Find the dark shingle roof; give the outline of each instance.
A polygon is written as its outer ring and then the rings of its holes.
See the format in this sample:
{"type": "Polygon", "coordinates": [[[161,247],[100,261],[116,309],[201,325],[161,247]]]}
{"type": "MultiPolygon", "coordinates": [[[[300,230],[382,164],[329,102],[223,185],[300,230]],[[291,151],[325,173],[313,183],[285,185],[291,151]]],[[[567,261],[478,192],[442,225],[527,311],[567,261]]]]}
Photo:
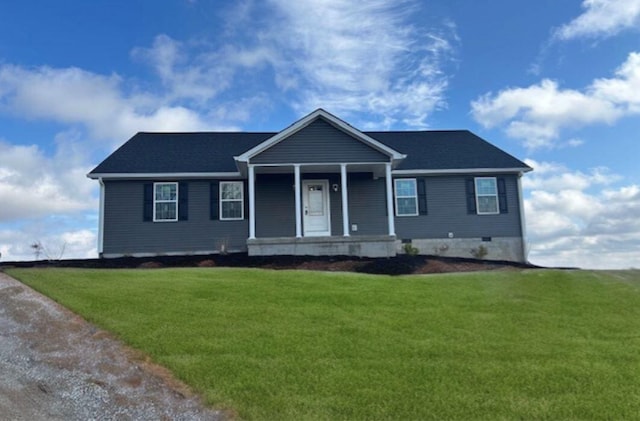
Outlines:
{"type": "MultiPolygon", "coordinates": [[[[127,173],[132,174],[234,172],[238,169],[233,157],[241,154],[278,133],[272,132],[251,133],[243,132],[154,133],[142,132],[135,135],[94,169],[90,174],[104,174],[127,173]]],[[[407,155],[397,168],[403,170],[421,169],[426,170],[466,169],[487,168],[522,169],[529,168],[526,164],[470,132],[466,130],[452,130],[448,131],[414,131],[362,132],[396,150],[407,155]]]]}
{"type": "Polygon", "coordinates": [[[239,155],[257,145],[276,133],[210,132],[184,133],[159,133],[139,132],[108,157],[91,172],[96,174],[119,173],[168,173],[209,172],[233,172],[237,170],[233,157],[239,155]]]}
{"type": "Polygon", "coordinates": [[[448,130],[442,131],[367,132],[365,133],[370,136],[398,151],[407,155],[396,169],[417,169],[436,170],[459,169],[494,168],[529,168],[526,164],[467,130],[448,130]]]}

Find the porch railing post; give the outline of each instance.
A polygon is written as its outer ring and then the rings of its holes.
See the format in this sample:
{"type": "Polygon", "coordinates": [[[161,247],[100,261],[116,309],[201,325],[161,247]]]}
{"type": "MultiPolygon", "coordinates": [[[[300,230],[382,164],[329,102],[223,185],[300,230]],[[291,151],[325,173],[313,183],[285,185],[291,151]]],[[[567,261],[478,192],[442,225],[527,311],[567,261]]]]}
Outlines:
{"type": "Polygon", "coordinates": [[[347,164],[341,164],[341,192],[342,206],[343,228],[343,237],[350,237],[349,230],[349,220],[348,201],[347,178],[347,164]]]}
{"type": "Polygon", "coordinates": [[[386,190],[387,206],[388,224],[389,236],[395,236],[394,210],[393,203],[393,194],[391,168],[391,163],[385,163],[386,181],[386,190]]]}

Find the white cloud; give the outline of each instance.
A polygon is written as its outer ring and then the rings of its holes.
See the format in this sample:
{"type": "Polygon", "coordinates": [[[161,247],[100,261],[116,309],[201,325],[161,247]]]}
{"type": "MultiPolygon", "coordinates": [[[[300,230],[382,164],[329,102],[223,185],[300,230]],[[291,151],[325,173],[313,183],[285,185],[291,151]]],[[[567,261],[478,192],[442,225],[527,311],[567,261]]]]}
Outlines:
{"type": "MultiPolygon", "coordinates": [[[[497,94],[487,93],[471,103],[473,118],[487,128],[503,126],[508,136],[522,140],[525,146],[531,149],[554,146],[562,130],[568,128],[578,128],[597,123],[612,124],[624,116],[640,114],[640,98],[637,94],[640,90],[640,53],[632,52],[627,59],[615,72],[615,77],[598,79],[582,91],[571,89],[561,89],[555,81],[545,79],[538,84],[523,88],[509,88],[501,91],[497,94]]],[[[562,146],[581,144],[572,140],[562,146]]]]}
{"type": "Polygon", "coordinates": [[[85,176],[94,164],[89,164],[88,145],[82,142],[79,132],[71,131],[58,134],[55,138],[54,153],[50,155],[37,145],[19,145],[0,140],[0,251],[3,261],[33,259],[34,255],[30,245],[39,240],[47,248],[46,252],[51,258],[66,257],[97,257],[95,235],[82,225],[97,227],[97,221],[86,218],[97,213],[98,204],[96,183],[85,176]]]}
{"type": "Polygon", "coordinates": [[[540,162],[530,159],[526,159],[525,163],[536,170],[528,175],[523,180],[523,187],[533,190],[543,189],[547,191],[557,192],[563,190],[584,190],[595,184],[600,185],[610,185],[622,179],[619,175],[611,173],[609,169],[605,167],[599,167],[593,168],[587,173],[580,171],[571,171],[562,164],[551,162],[540,162]]]}
{"type": "MultiPolygon", "coordinates": [[[[227,109],[239,101],[249,105],[254,97],[269,98],[273,105],[284,101],[299,114],[305,114],[321,106],[365,128],[412,127],[426,127],[431,112],[446,107],[446,91],[450,80],[443,68],[453,63],[458,41],[455,24],[444,21],[436,27],[410,23],[422,6],[417,0],[402,0],[391,3],[385,0],[373,0],[362,4],[348,0],[309,0],[293,2],[282,0],[259,2],[246,0],[220,12],[225,22],[216,40],[211,42],[202,39],[181,41],[164,34],[156,36],[152,46],[135,48],[131,57],[149,64],[158,76],[165,90],[163,99],[172,103],[178,102],[199,109],[210,107],[212,115],[228,115],[227,109]],[[249,27],[251,31],[240,30],[249,27]]],[[[252,116],[264,107],[265,100],[245,112],[252,116]]]]}
{"type": "Polygon", "coordinates": [[[46,66],[29,68],[13,65],[1,65],[0,70],[0,96],[1,112],[27,119],[39,119],[74,125],[78,124],[87,129],[93,140],[107,140],[114,144],[120,143],[139,131],[200,130],[211,129],[213,124],[205,121],[199,113],[182,106],[173,106],[164,102],[162,98],[149,94],[126,94],[122,79],[116,75],[106,76],[93,73],[77,68],[53,68],[46,66]]]}
{"type": "Polygon", "coordinates": [[[211,99],[229,87],[233,76],[233,70],[229,65],[227,60],[219,54],[208,51],[198,51],[202,48],[194,43],[186,43],[175,40],[164,34],[155,37],[152,47],[148,48],[135,48],[131,53],[133,58],[144,61],[150,64],[159,76],[166,91],[164,97],[171,100],[192,99],[202,104],[211,99]]]}
{"type": "Polygon", "coordinates": [[[86,156],[77,148],[77,144],[60,141],[55,156],[47,157],[41,149],[35,145],[24,146],[11,144],[0,141],[0,212],[0,222],[4,222],[28,218],[36,218],[54,214],[71,213],[95,209],[97,203],[93,196],[94,184],[84,176],[91,168],[86,165],[86,156]]]}
{"type": "Polygon", "coordinates": [[[428,116],[435,110],[446,106],[445,93],[448,86],[448,78],[442,67],[451,60],[457,41],[455,26],[447,22],[439,29],[419,27],[409,24],[408,17],[419,7],[415,1],[390,2],[378,0],[361,3],[344,0],[315,0],[304,2],[272,0],[283,20],[267,30],[278,51],[282,52],[281,59],[274,63],[280,81],[287,80],[281,87],[285,89],[293,84],[303,92],[295,103],[300,113],[323,107],[347,118],[372,122],[361,114],[374,115],[376,124],[426,127],[428,116]]]}
{"type": "Polygon", "coordinates": [[[554,37],[561,40],[569,40],[577,38],[584,38],[607,37],[614,35],[626,29],[637,29],[640,24],[640,0],[584,0],[581,7],[586,10],[579,16],[567,24],[563,25],[554,31],[554,37]]]}
{"type": "Polygon", "coordinates": [[[95,232],[87,229],[70,229],[65,232],[60,232],[36,225],[19,226],[20,229],[12,229],[0,227],[0,262],[33,260],[37,257],[35,251],[31,246],[39,242],[44,249],[38,254],[38,259],[72,259],[97,258],[97,242],[95,232]]]}
{"type": "Polygon", "coordinates": [[[595,80],[590,88],[590,92],[593,96],[598,97],[611,102],[621,108],[624,112],[636,114],[640,113],[640,95],[637,94],[640,92],[640,53],[636,52],[631,52],[627,59],[615,72],[617,77],[613,78],[604,78],[595,80]]]}
{"type": "Polygon", "coordinates": [[[573,138],[568,140],[567,139],[566,146],[569,147],[576,147],[580,146],[584,144],[584,140],[577,138],[573,138]]]}
{"type": "Polygon", "coordinates": [[[640,257],[635,250],[640,239],[640,199],[640,185],[614,186],[622,178],[605,168],[594,168],[587,173],[569,170],[561,164],[527,160],[528,164],[536,168],[536,172],[523,177],[523,187],[530,195],[525,201],[528,238],[531,250],[529,257],[532,262],[543,265],[556,266],[571,266],[591,268],[623,268],[640,266],[640,257]]]}
{"type": "Polygon", "coordinates": [[[150,64],[167,90],[167,97],[176,100],[192,101],[199,106],[213,100],[220,101],[231,88],[235,99],[242,101],[255,96],[270,97],[273,103],[284,101],[299,114],[305,114],[320,106],[366,128],[395,126],[426,127],[429,115],[435,110],[446,107],[445,95],[449,79],[443,68],[452,62],[458,41],[454,24],[446,21],[437,28],[413,25],[409,20],[421,5],[417,0],[403,0],[392,3],[382,0],[357,3],[350,0],[312,0],[292,2],[283,0],[272,0],[266,3],[243,1],[224,13],[226,26],[223,31],[230,40],[226,44],[216,45],[193,41],[181,42],[164,35],[157,36],[152,47],[135,49],[131,55],[150,64]],[[253,31],[240,33],[237,28],[245,28],[250,25],[253,31]]]}

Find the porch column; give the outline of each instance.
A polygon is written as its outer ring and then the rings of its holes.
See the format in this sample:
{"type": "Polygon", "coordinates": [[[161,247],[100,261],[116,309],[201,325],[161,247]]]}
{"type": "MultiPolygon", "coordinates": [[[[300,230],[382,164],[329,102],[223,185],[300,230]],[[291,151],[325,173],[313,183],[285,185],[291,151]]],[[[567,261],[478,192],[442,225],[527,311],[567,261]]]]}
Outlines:
{"type": "Polygon", "coordinates": [[[349,230],[349,221],[348,202],[347,179],[347,164],[341,164],[341,184],[342,206],[343,228],[343,237],[350,237],[349,230]]]}
{"type": "Polygon", "coordinates": [[[255,227],[256,229],[255,220],[255,170],[253,165],[248,165],[248,177],[249,211],[249,239],[256,239],[255,232],[255,227]]]}
{"type": "Polygon", "coordinates": [[[298,238],[302,237],[302,231],[301,208],[301,185],[300,164],[294,164],[294,175],[295,183],[294,181],[295,199],[295,213],[296,233],[296,237],[298,238]]]}
{"type": "Polygon", "coordinates": [[[390,236],[395,236],[394,209],[393,202],[393,191],[391,169],[391,163],[385,163],[386,177],[386,189],[388,224],[388,230],[390,236]]]}

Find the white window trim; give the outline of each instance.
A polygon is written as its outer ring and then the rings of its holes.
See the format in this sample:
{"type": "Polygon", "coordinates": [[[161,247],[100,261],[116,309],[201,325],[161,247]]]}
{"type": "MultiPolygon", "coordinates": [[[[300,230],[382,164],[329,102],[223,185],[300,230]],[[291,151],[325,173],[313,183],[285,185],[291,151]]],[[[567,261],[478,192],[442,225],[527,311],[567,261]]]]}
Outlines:
{"type": "Polygon", "coordinates": [[[153,182],[153,222],[174,222],[178,221],[179,203],[179,187],[177,182],[153,182]],[[175,214],[175,218],[171,219],[156,219],[156,203],[175,203],[176,210],[175,214]],[[176,196],[175,200],[156,200],[156,185],[175,185],[176,191],[176,196]]]}
{"type": "Polygon", "coordinates": [[[479,215],[495,215],[500,213],[499,197],[498,192],[497,177],[477,177],[473,179],[475,184],[476,208],[476,213],[479,215]],[[491,212],[481,212],[480,208],[479,199],[480,196],[485,197],[495,197],[496,210],[491,212]],[[495,194],[479,194],[478,183],[479,180],[493,180],[495,189],[495,194]]]}
{"type": "Polygon", "coordinates": [[[219,220],[223,221],[244,220],[244,203],[245,199],[244,194],[244,181],[219,181],[219,220]],[[224,202],[236,202],[241,201],[241,217],[235,218],[227,218],[223,217],[223,206],[222,206],[224,202]],[[222,195],[223,189],[223,184],[240,184],[241,188],[240,191],[241,195],[240,199],[223,199],[222,195]]]}
{"type": "Polygon", "coordinates": [[[394,190],[395,210],[396,216],[401,217],[419,216],[418,202],[417,185],[417,178],[395,178],[394,181],[394,190]],[[409,214],[399,214],[398,198],[413,198],[415,201],[415,209],[416,209],[415,213],[409,214]],[[398,181],[413,181],[414,187],[414,194],[411,196],[398,196],[398,187],[397,185],[398,181]]]}

